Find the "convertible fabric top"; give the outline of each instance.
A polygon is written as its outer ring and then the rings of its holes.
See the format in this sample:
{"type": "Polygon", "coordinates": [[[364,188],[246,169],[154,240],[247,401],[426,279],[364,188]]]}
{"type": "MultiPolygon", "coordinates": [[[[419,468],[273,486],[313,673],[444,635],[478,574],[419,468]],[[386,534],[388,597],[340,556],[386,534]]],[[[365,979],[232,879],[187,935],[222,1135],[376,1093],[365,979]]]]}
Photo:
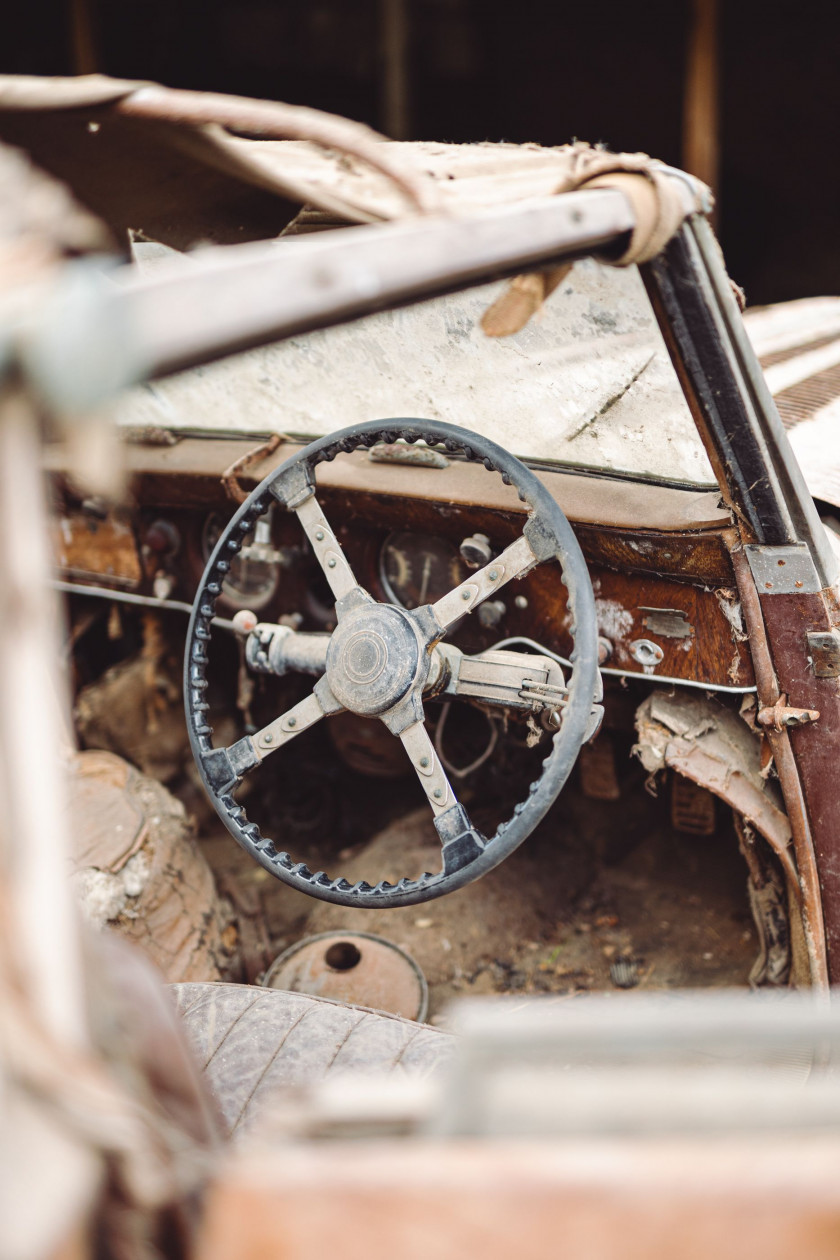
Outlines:
{"type": "MultiPolygon", "coordinates": [[[[380,221],[424,212],[467,213],[507,202],[555,194],[587,186],[619,186],[635,207],[637,225],[621,263],[640,262],[658,253],[686,216],[709,200],[709,191],[696,181],[677,182],[663,175],[664,167],[644,154],[615,154],[581,143],[546,149],[535,145],[450,145],[390,142],[358,123],[301,107],[220,95],[167,89],[154,84],[89,75],[71,79],[0,75],[0,138],[23,145],[46,170],[69,183],[79,198],[117,230],[131,229],[181,249],[192,227],[198,241],[207,215],[207,177],[242,183],[300,206],[312,205],[349,223],[380,221]],[[166,236],[175,215],[180,221],[177,241],[166,236]]],[[[259,236],[277,235],[284,223],[276,223],[272,233],[261,223],[259,236]]],[[[238,240],[251,239],[247,222],[240,222],[238,240]]]]}

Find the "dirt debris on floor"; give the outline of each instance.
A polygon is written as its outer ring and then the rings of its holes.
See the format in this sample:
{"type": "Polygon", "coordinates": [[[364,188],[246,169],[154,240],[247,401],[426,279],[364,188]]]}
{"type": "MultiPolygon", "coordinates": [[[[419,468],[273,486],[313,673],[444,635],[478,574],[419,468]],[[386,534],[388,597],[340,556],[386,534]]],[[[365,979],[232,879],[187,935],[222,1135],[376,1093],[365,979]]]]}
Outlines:
{"type": "MultiPolygon", "coordinates": [[[[671,829],[664,809],[651,812],[649,799],[607,805],[588,801],[572,791],[560,800],[534,835],[500,867],[475,883],[439,900],[397,909],[360,910],[313,901],[280,883],[247,859],[225,835],[206,840],[205,851],[218,876],[243,881],[257,891],[266,917],[271,948],[276,952],[304,936],[330,930],[365,931],[384,936],[406,950],[422,968],[429,984],[431,1021],[441,1022],[447,1001],[460,996],[516,993],[568,995],[594,990],[669,988],[745,985],[758,948],[746,891],[746,872],[729,820],[723,819],[715,835],[702,838],[683,836],[671,829]]],[[[384,828],[368,843],[340,853],[319,852],[316,859],[352,879],[396,879],[434,866],[440,847],[427,810],[421,809],[384,828]]]]}

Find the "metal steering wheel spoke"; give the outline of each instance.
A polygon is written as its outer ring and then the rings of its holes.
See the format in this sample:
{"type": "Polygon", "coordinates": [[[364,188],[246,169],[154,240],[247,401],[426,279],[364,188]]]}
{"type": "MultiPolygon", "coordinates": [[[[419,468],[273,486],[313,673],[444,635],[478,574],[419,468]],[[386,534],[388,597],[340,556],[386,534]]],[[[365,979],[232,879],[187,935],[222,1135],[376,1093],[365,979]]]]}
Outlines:
{"type": "Polygon", "coordinates": [[[431,606],[432,613],[441,630],[445,631],[511,580],[522,577],[540,561],[532,549],[527,537],[523,534],[500,553],[498,557],[477,571],[431,606]]]}
{"type": "Polygon", "coordinates": [[[487,846],[486,838],[474,828],[465,810],[456,797],[425,726],[422,719],[405,728],[399,735],[413,765],[434,813],[434,823],[441,843],[443,868],[441,873],[444,880],[455,878],[458,873],[482,858],[487,846]]]}
{"type": "Polygon", "coordinates": [[[459,804],[422,719],[402,731],[399,737],[409,757],[436,817],[459,804]]]}
{"type": "Polygon", "coordinates": [[[350,565],[314,493],[293,508],[311,545],[337,603],[360,587],[350,565]]]}
{"type": "Polygon", "coordinates": [[[343,711],[343,707],[334,697],[324,677],[322,677],[311,694],[254,734],[247,737],[258,761],[262,761],[273,752],[319,722],[325,716],[343,711]]]}
{"type": "Polygon", "coordinates": [[[248,773],[259,765],[273,752],[319,722],[324,716],[342,711],[342,707],[332,694],[325,679],[321,677],[311,694],[252,736],[245,736],[230,746],[204,750],[201,759],[201,768],[206,781],[217,799],[231,792],[248,773]]]}

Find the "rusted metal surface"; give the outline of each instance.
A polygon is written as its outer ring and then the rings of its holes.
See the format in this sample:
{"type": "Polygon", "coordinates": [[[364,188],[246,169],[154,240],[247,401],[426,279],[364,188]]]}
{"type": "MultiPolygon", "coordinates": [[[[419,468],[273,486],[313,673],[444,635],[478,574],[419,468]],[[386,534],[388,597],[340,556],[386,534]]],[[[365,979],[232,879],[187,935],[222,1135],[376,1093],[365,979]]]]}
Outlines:
{"type": "Polygon", "coordinates": [[[710,790],[680,775],[674,775],[671,784],[671,822],[676,830],[689,835],[710,836],[715,833],[716,825],[715,797],[710,790]]]}
{"type": "Polygon", "coordinates": [[[379,443],[370,449],[368,456],[372,462],[391,464],[401,464],[417,467],[423,467],[443,469],[449,467],[449,460],[440,452],[428,447],[395,443],[379,443]]]}
{"type": "Polygon", "coordinates": [[[840,814],[837,804],[837,761],[840,744],[840,683],[837,678],[816,677],[809,662],[807,631],[829,632],[833,628],[831,615],[824,593],[810,595],[775,595],[761,598],[761,607],[780,689],[797,705],[819,710],[819,721],[790,731],[790,741],[808,813],[819,877],[829,963],[829,974],[834,982],[840,980],[840,814]]]}
{"type": "Polygon", "coordinates": [[[352,933],[328,932],[302,940],[278,957],[265,976],[264,984],[268,987],[319,996],[385,1011],[419,1021],[425,1018],[428,1007],[428,989],[422,972],[415,961],[400,947],[384,938],[361,932],[352,933]]]}
{"type": "Polygon", "coordinates": [[[56,566],[63,574],[83,580],[102,579],[107,583],[133,588],[141,583],[143,572],[132,525],[111,515],[99,518],[91,513],[67,513],[52,522],[52,534],[56,566]]]}
{"type": "Polygon", "coordinates": [[[785,879],[756,840],[755,832],[736,812],[732,815],[740,850],[749,870],[748,888],[753,916],[760,943],[759,953],[749,978],[750,984],[756,987],[765,984],[777,986],[799,982],[800,976],[792,974],[793,952],[792,939],[796,933],[791,931],[788,891],[785,887],[785,879]]]}
{"type": "Polygon", "coordinates": [[[794,728],[818,721],[821,715],[818,710],[793,707],[788,705],[786,696],[782,694],[773,706],[766,706],[759,709],[755,719],[760,726],[767,728],[771,727],[778,732],[786,728],[794,728]]]}
{"type": "Polygon", "coordinates": [[[816,632],[809,632],[806,636],[814,674],[820,678],[835,678],[840,676],[840,630],[835,628],[830,631],[816,632]]]}
{"type": "MultiPolygon", "coordinates": [[[[708,225],[698,223],[686,228],[645,270],[651,300],[724,497],[736,507],[741,542],[772,548],[805,547],[820,582],[827,585],[836,580],[837,558],[825,534],[744,330],[708,225]]],[[[733,554],[742,606],[751,641],[761,708],[773,708],[783,693],[793,706],[819,710],[821,719],[796,731],[768,733],[791,821],[803,894],[804,922],[814,984],[825,985],[829,976],[826,950],[840,953],[840,900],[837,875],[840,833],[833,768],[840,748],[840,701],[836,679],[816,679],[808,666],[806,632],[831,630],[824,595],[769,594],[760,600],[744,556],[735,548],[733,554]]]]}
{"type": "Polygon", "coordinates": [[[581,790],[588,799],[612,801],[618,801],[622,795],[616,770],[615,753],[612,741],[608,733],[602,731],[592,743],[584,744],[579,754],[578,767],[581,790]]]}
{"type": "Polygon", "coordinates": [[[222,475],[222,484],[228,498],[239,505],[244,502],[250,492],[243,489],[239,481],[240,474],[262,462],[275,452],[285,439],[284,435],[274,434],[265,441],[237,459],[228,467],[222,475]]]}
{"type": "MultiPolygon", "coordinates": [[[[784,797],[791,830],[802,900],[802,916],[812,984],[823,989],[829,986],[829,970],[824,913],[817,863],[816,847],[797,760],[794,756],[790,734],[786,729],[779,732],[772,730],[766,732],[784,797]]],[[[745,624],[749,635],[752,660],[756,678],[759,702],[764,707],[773,707],[779,698],[779,688],[764,622],[763,610],[747,560],[735,537],[733,537],[732,558],[745,624]]],[[[788,598],[774,595],[767,602],[788,598]]]]}

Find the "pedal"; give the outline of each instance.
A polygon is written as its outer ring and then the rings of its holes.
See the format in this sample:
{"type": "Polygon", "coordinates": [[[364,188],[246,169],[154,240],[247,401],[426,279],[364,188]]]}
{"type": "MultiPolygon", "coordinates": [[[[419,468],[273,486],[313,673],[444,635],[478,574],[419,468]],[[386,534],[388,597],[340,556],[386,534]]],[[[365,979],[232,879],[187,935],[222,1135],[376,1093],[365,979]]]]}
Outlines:
{"type": "Polygon", "coordinates": [[[711,836],[716,830],[716,818],[715,797],[711,792],[677,773],[671,775],[671,821],[674,829],[682,833],[700,836],[711,836]]]}
{"type": "Polygon", "coordinates": [[[613,801],[620,799],[621,792],[617,774],[613,744],[609,736],[604,734],[590,744],[585,744],[580,751],[578,762],[580,769],[580,784],[583,795],[589,799],[613,801]]]}

